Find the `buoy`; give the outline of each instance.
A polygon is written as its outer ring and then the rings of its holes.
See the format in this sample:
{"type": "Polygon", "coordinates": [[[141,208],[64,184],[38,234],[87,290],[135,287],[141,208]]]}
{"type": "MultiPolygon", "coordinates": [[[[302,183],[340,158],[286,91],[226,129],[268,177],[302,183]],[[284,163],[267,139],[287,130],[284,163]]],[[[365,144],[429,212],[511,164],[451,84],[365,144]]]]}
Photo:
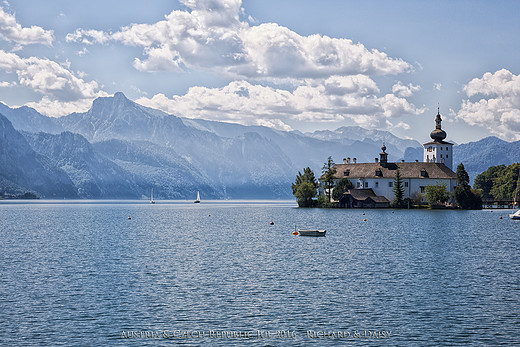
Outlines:
{"type": "Polygon", "coordinates": [[[363,219],[363,221],[367,221],[367,219],[363,219]]]}
{"type": "Polygon", "coordinates": [[[499,219],[502,219],[502,216],[500,216],[499,219]]]}
{"type": "Polygon", "coordinates": [[[270,225],[274,225],[274,222],[272,221],[271,220],[270,225]]]}
{"type": "Polygon", "coordinates": [[[364,215],[365,215],[365,213],[361,214],[364,215]]]}
{"type": "Polygon", "coordinates": [[[131,220],[131,217],[128,217],[128,220],[131,220]]]}
{"type": "Polygon", "coordinates": [[[297,231],[293,231],[292,234],[293,235],[298,235],[298,232],[297,231]]]}
{"type": "Polygon", "coordinates": [[[391,212],[394,213],[394,211],[391,212]]]}

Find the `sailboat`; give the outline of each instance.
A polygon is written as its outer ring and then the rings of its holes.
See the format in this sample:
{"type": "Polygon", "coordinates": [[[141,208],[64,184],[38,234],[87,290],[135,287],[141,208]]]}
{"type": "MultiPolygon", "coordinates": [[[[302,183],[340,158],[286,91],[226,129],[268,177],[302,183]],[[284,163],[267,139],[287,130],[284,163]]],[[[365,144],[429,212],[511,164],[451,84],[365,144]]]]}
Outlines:
{"type": "Polygon", "coordinates": [[[153,189],[152,187],[151,192],[150,204],[155,204],[155,202],[153,198],[153,189]]]}
{"type": "Polygon", "coordinates": [[[198,190],[197,192],[197,197],[195,201],[193,202],[196,203],[200,203],[200,195],[198,190]]]}

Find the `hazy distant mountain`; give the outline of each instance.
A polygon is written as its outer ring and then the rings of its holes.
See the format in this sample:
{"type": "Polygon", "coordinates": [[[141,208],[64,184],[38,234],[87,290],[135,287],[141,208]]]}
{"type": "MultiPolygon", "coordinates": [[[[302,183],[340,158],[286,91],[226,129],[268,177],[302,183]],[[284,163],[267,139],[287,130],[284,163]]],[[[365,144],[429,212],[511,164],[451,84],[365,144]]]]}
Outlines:
{"type": "Polygon", "coordinates": [[[149,196],[153,187],[155,199],[194,199],[196,190],[204,191],[204,199],[216,199],[224,197],[224,189],[220,186],[215,186],[210,178],[176,153],[170,148],[162,147],[149,142],[133,142],[113,139],[92,144],[95,150],[111,160],[133,176],[143,195],[149,196]]]}
{"type": "MultiPolygon", "coordinates": [[[[374,147],[381,148],[383,141],[385,144],[391,160],[400,159],[404,157],[404,149],[411,147],[417,147],[422,145],[414,140],[400,138],[387,131],[375,130],[369,130],[356,126],[340,127],[334,131],[326,130],[322,130],[311,133],[306,133],[307,136],[326,141],[338,142],[346,145],[361,144],[366,145],[370,144],[374,147]]],[[[380,151],[371,155],[375,158],[380,151]]]]}
{"type": "Polygon", "coordinates": [[[477,175],[488,169],[488,167],[502,164],[507,165],[514,163],[520,162],[520,141],[510,143],[493,136],[487,137],[478,141],[455,146],[453,153],[454,157],[454,167],[462,162],[472,181],[474,180],[477,175]]]}
{"type": "Polygon", "coordinates": [[[1,114],[8,118],[14,128],[19,131],[37,132],[56,133],[63,131],[61,125],[57,122],[55,118],[46,117],[35,110],[35,109],[25,106],[18,108],[11,108],[0,102],[0,114],[1,114]]]}
{"type": "Polygon", "coordinates": [[[34,150],[48,158],[50,164],[63,170],[73,182],[79,197],[92,199],[113,198],[141,198],[141,192],[132,175],[98,153],[94,151],[91,144],[81,135],[68,132],[64,132],[58,135],[43,133],[23,133],[34,150]]]}
{"type": "MultiPolygon", "coordinates": [[[[121,93],[116,93],[113,97],[97,98],[89,111],[56,118],[45,117],[29,107],[13,109],[0,105],[18,129],[38,134],[24,133],[35,150],[48,159],[49,168],[67,174],[81,197],[107,198],[148,196],[152,187],[157,198],[174,199],[193,199],[198,189],[205,198],[292,198],[290,186],[299,170],[309,165],[319,177],[323,163],[331,156],[337,163],[347,157],[362,162],[373,162],[380,152],[384,140],[390,160],[422,161],[423,151],[420,142],[399,138],[386,131],[368,130],[358,127],[344,127],[331,131],[318,131],[304,134],[298,131],[286,132],[259,126],[249,126],[204,120],[181,118],[139,105],[129,100],[121,93]],[[57,135],[40,134],[40,130],[57,135]]],[[[518,161],[519,143],[508,143],[494,137],[474,143],[454,147],[454,163],[464,162],[471,178],[493,165],[518,161]]],[[[0,180],[0,187],[7,185],[0,180]]]]}
{"type": "Polygon", "coordinates": [[[16,195],[31,191],[38,193],[41,197],[52,198],[77,198],[76,192],[71,181],[65,172],[54,167],[45,156],[40,155],[35,152],[22,134],[15,130],[10,122],[7,118],[0,114],[0,192],[3,195],[16,195]]]}

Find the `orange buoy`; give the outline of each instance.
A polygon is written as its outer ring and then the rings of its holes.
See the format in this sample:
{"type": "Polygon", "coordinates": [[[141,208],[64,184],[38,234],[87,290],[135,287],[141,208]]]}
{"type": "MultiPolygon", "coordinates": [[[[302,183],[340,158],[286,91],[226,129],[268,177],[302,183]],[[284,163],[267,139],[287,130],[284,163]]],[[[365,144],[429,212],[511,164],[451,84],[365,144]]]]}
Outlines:
{"type": "Polygon", "coordinates": [[[363,221],[367,221],[367,219],[363,219],[363,221]]]}
{"type": "Polygon", "coordinates": [[[293,231],[292,234],[293,235],[298,235],[298,232],[297,231],[293,231]]]}

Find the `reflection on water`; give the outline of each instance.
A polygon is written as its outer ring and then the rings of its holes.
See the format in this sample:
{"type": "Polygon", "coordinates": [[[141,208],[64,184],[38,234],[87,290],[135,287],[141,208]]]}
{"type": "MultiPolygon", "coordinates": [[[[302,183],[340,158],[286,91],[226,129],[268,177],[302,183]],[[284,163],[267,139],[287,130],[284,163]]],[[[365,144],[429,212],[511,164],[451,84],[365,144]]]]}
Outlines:
{"type": "Polygon", "coordinates": [[[0,341],[7,345],[49,345],[164,344],[181,341],[174,331],[198,331],[200,335],[184,336],[184,344],[243,345],[261,338],[264,344],[285,345],[320,344],[343,345],[362,339],[376,345],[452,345],[458,343],[490,345],[520,343],[519,223],[505,218],[510,211],[419,211],[298,209],[293,202],[220,201],[197,204],[190,202],[158,202],[154,205],[144,202],[83,201],[70,203],[48,201],[4,203],[0,203],[1,244],[0,249],[0,327],[0,341]],[[292,236],[295,225],[300,228],[327,228],[327,237],[321,238],[292,236]],[[158,331],[165,335],[140,338],[136,333],[158,331]],[[226,336],[230,331],[244,334],[226,336]]]}

